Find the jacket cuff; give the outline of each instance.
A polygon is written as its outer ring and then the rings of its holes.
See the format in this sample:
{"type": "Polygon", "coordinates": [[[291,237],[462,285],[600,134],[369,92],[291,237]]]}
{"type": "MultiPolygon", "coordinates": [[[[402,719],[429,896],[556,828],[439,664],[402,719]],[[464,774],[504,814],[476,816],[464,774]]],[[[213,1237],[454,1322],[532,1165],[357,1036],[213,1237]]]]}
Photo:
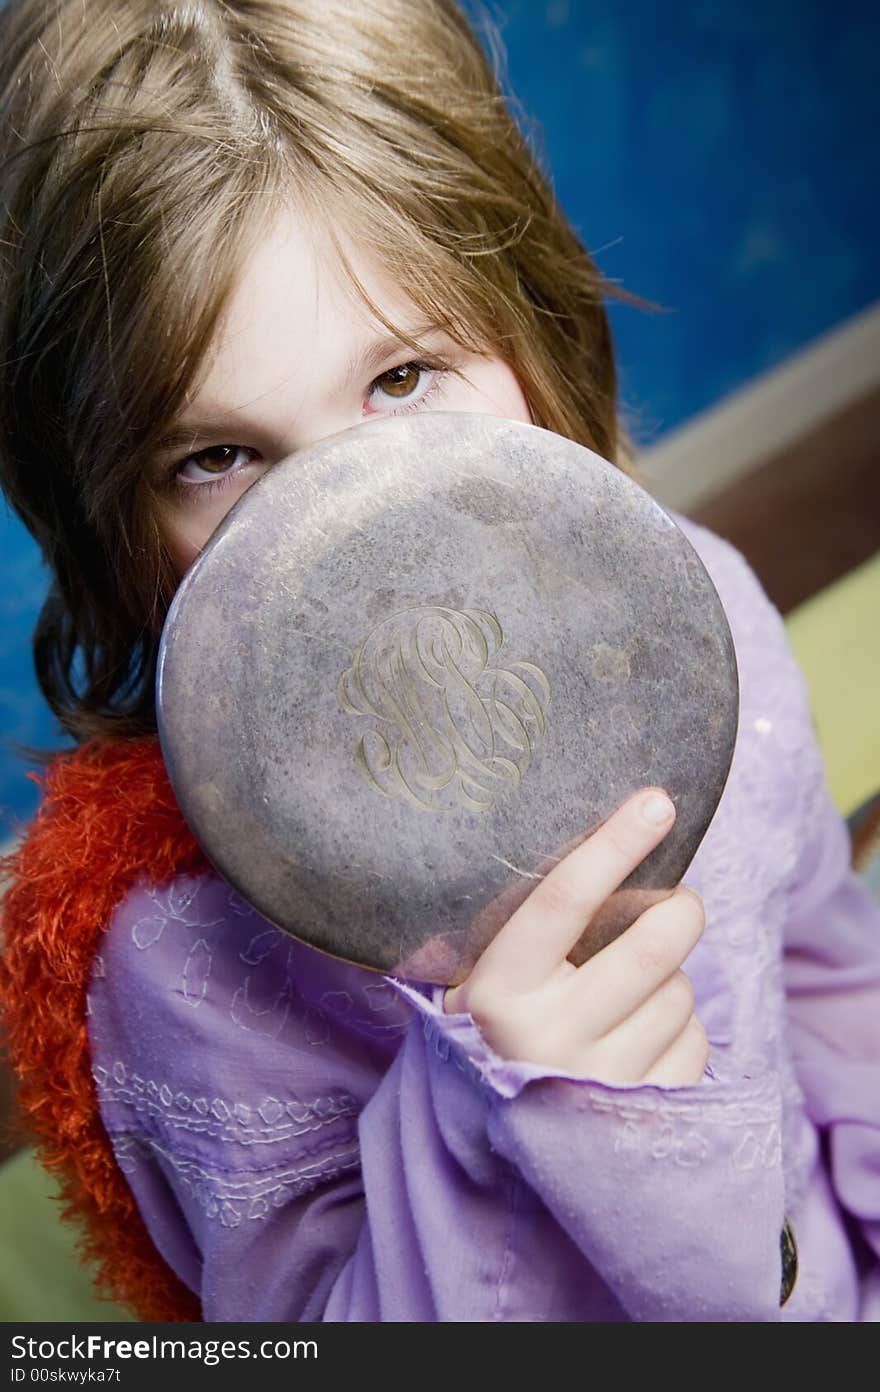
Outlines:
{"type": "MultiPolygon", "coordinates": [[[[445,986],[416,986],[391,977],[387,979],[410,1004],[421,1018],[427,1044],[441,1059],[446,1060],[453,1054],[461,1066],[498,1098],[509,1100],[516,1098],[529,1083],[552,1079],[560,1079],[584,1087],[604,1086],[588,1076],[549,1066],[502,1058],[492,1049],[469,1013],[446,1014],[443,1007],[445,986]]],[[[646,1087],[643,1083],[621,1083],[613,1085],[612,1092],[627,1092],[646,1087]]],[[[682,1088],[664,1087],[663,1091],[686,1093],[694,1091],[693,1084],[682,1088]]],[[[712,1077],[711,1069],[707,1069],[707,1076],[712,1077]]]]}

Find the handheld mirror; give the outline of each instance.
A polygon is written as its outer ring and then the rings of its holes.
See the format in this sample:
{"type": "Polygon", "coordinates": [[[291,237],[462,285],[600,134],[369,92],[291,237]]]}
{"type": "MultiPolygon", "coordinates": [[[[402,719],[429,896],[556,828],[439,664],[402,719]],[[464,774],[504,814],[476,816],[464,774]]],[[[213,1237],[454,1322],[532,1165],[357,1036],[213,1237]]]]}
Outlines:
{"type": "Polygon", "coordinates": [[[636,869],[588,930],[572,960],[588,958],[679,881],[709,825],[727,778],[736,733],[738,693],[733,644],[720,601],[700,560],[673,521],[632,480],[582,446],[536,427],[478,415],[430,413],[370,421],[275,466],[241,498],[183,580],[165,623],[158,672],[159,733],[168,771],[183,813],[219,873],[269,921],[319,949],[377,970],[440,983],[457,983],[538,879],[640,786],[661,785],[677,804],[677,822],[660,846],[636,869]]]}

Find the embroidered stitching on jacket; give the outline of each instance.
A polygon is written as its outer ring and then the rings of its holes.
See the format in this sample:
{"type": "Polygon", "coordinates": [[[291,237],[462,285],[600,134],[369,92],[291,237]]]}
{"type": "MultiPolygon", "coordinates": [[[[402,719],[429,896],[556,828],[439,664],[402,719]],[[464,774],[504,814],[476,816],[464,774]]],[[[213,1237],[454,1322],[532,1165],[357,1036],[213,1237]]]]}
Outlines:
{"type": "Polygon", "coordinates": [[[253,1172],[236,1177],[207,1169],[188,1157],[177,1155],[153,1140],[131,1136],[113,1137],[114,1152],[121,1169],[127,1174],[131,1174],[140,1161],[156,1162],[173,1168],[179,1181],[190,1193],[208,1218],[218,1220],[226,1227],[237,1227],[242,1221],[266,1219],[272,1211],[309,1192],[323,1182],[328,1182],[360,1166],[360,1151],[356,1141],[341,1151],[327,1155],[309,1165],[260,1173],[253,1172]]]}
{"type": "Polygon", "coordinates": [[[181,1090],[174,1092],[167,1084],[145,1079],[137,1073],[130,1074],[120,1059],[109,1068],[97,1067],[92,1071],[102,1104],[118,1103],[132,1108],[135,1112],[161,1118],[164,1126],[246,1145],[274,1144],[319,1129],[346,1116],[357,1116],[360,1107],[350,1093],[320,1096],[307,1103],[293,1097],[285,1101],[268,1095],[255,1104],[216,1097],[194,1096],[181,1090]]]}

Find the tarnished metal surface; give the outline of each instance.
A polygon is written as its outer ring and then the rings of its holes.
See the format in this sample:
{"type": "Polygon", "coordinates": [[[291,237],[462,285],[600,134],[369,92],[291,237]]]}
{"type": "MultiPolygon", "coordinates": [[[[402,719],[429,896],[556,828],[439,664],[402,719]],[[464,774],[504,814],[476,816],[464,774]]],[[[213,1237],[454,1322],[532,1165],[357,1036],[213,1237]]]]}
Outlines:
{"type": "Polygon", "coordinates": [[[679,812],[674,830],[617,894],[581,944],[578,961],[608,942],[653,898],[679,882],[720,798],[732,754],[737,718],[736,666],[726,619],[704,567],[671,519],[623,474],[573,442],[530,426],[482,416],[428,413],[367,423],[276,466],[242,498],[185,578],[168,617],[160,657],[158,700],[163,750],[182,810],[217,868],[271,922],[322,949],[374,968],[434,981],[457,982],[540,877],[637,787],[654,783],[668,789],[679,812]]]}

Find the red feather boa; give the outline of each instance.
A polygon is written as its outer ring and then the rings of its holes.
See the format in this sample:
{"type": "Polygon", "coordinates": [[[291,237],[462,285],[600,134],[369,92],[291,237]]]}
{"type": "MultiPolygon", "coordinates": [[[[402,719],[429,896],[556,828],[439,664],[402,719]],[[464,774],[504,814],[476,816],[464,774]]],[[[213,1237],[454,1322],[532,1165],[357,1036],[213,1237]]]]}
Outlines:
{"type": "Polygon", "coordinates": [[[19,1099],[27,1127],[37,1135],[40,1159],[59,1179],[66,1216],[84,1222],[83,1254],[97,1264],[100,1293],[129,1306],[140,1319],[160,1322],[201,1320],[199,1299],[179,1281],[154,1248],[100,1120],[92,1076],[86,1024],[86,994],[94,953],[115,908],[139,877],[158,884],[205,867],[205,857],[175,804],[157,740],[95,741],[55,760],[43,778],[44,796],[40,813],[18,850],[0,864],[8,886],[3,905],[4,956],[0,962],[0,999],[10,1060],[20,1080],[19,1099]]]}

